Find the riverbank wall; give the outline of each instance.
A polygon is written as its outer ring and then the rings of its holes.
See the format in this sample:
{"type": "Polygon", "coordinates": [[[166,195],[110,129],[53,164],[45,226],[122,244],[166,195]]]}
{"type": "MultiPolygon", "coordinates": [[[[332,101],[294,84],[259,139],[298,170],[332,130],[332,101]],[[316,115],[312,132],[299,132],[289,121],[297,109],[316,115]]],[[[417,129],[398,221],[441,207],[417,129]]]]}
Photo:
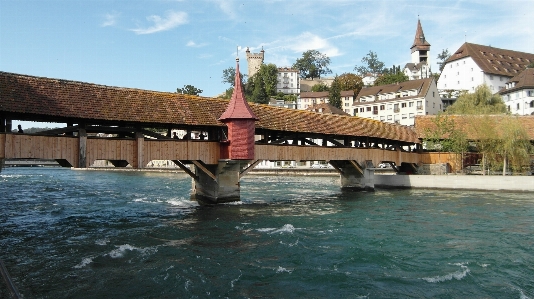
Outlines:
{"type": "Polygon", "coordinates": [[[507,176],[489,175],[485,176],[481,175],[375,175],[375,188],[411,188],[434,189],[472,190],[499,191],[534,192],[534,176],[507,176]]]}

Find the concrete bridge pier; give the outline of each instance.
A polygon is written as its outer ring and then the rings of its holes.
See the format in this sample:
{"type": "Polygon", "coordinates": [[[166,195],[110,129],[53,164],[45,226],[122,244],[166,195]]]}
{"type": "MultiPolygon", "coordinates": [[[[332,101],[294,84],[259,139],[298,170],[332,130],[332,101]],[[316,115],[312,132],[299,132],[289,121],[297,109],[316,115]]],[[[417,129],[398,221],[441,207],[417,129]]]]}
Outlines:
{"type": "Polygon", "coordinates": [[[374,168],[370,165],[361,166],[358,162],[354,161],[330,161],[330,163],[340,174],[340,182],[342,190],[361,191],[374,191],[374,168]]]}
{"type": "Polygon", "coordinates": [[[196,200],[201,204],[213,204],[237,201],[240,201],[240,178],[242,168],[248,165],[250,161],[238,160],[220,160],[218,164],[212,165],[206,165],[199,161],[193,161],[194,167],[194,175],[192,182],[192,190],[191,199],[196,200]]]}

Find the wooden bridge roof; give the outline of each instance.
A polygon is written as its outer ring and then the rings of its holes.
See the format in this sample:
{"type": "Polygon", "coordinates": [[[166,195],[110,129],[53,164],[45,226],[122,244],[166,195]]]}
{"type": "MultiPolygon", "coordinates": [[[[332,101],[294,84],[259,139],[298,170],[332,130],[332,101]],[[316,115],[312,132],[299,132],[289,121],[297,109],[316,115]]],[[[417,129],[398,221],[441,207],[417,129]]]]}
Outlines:
{"type": "MultiPolygon", "coordinates": [[[[446,117],[453,122],[455,127],[465,133],[468,139],[473,140],[477,140],[477,131],[475,126],[483,124],[483,121],[488,121],[495,124],[497,129],[502,128],[505,123],[506,122],[510,121],[510,117],[516,119],[525,130],[531,141],[534,141],[534,116],[529,115],[525,116],[505,115],[445,115],[442,117],[446,117]]],[[[427,132],[432,132],[437,130],[435,119],[436,119],[437,115],[423,115],[415,117],[415,126],[418,137],[422,139],[429,137],[427,132]]],[[[443,140],[449,136],[442,136],[443,140]]]]}
{"type": "MultiPolygon", "coordinates": [[[[114,87],[74,81],[0,72],[0,114],[4,114],[4,118],[33,121],[50,122],[72,122],[77,123],[81,121],[92,124],[138,125],[160,127],[181,125],[200,126],[225,126],[218,119],[226,109],[229,101],[220,99],[202,97],[166,92],[151,91],[131,88],[114,87]]],[[[251,109],[259,119],[256,123],[257,129],[316,134],[379,138],[410,143],[420,143],[416,133],[412,128],[359,117],[329,115],[301,110],[274,107],[265,105],[251,104],[251,109]]]]}

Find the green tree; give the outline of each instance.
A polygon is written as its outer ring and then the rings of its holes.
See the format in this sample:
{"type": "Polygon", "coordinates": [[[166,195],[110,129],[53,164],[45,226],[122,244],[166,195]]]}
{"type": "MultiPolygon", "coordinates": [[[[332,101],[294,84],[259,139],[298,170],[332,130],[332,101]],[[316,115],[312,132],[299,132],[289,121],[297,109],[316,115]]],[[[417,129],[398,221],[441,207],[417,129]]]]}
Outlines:
{"type": "Polygon", "coordinates": [[[250,78],[245,86],[245,95],[248,101],[263,104],[268,104],[271,96],[276,96],[276,88],[278,77],[278,70],[275,64],[262,64],[260,68],[256,74],[250,78]]]}
{"type": "Polygon", "coordinates": [[[177,93],[183,94],[194,95],[198,95],[202,93],[204,91],[191,85],[184,85],[184,87],[182,88],[177,88],[177,93]]]}
{"type": "Polygon", "coordinates": [[[374,85],[376,86],[385,85],[403,82],[408,81],[409,78],[402,72],[398,72],[394,74],[383,74],[381,75],[375,80],[374,85]]]}
{"type": "Polygon", "coordinates": [[[228,88],[222,95],[221,98],[224,99],[231,99],[234,89],[234,87],[232,87],[228,88]]]}
{"type": "Polygon", "coordinates": [[[336,75],[334,80],[331,85],[329,92],[329,104],[330,104],[335,107],[341,109],[341,104],[342,106],[341,99],[341,88],[340,83],[338,79],[339,77],[336,75]]]}
{"type": "MultiPolygon", "coordinates": [[[[230,67],[228,68],[223,70],[222,81],[222,83],[227,83],[234,87],[235,83],[235,76],[236,70],[234,67],[230,67]]],[[[241,79],[241,81],[242,85],[245,80],[246,75],[243,75],[240,71],[241,79]]]]}
{"type": "Polygon", "coordinates": [[[312,92],[318,92],[329,91],[329,87],[326,84],[322,83],[318,83],[314,85],[313,85],[311,89],[312,92]]]}
{"type": "Polygon", "coordinates": [[[501,126],[500,142],[497,147],[497,151],[502,158],[503,175],[505,175],[509,165],[513,172],[521,172],[523,166],[530,165],[530,154],[532,151],[532,146],[529,139],[528,133],[518,120],[517,116],[508,116],[505,122],[501,126]]]}
{"type": "Polygon", "coordinates": [[[378,60],[378,57],[375,52],[371,51],[367,54],[367,55],[363,57],[361,61],[365,65],[361,66],[356,66],[354,69],[357,73],[359,76],[364,77],[368,74],[371,74],[376,77],[377,76],[384,73],[385,71],[384,63],[378,60]]]}
{"type": "Polygon", "coordinates": [[[330,65],[330,58],[320,52],[316,50],[309,50],[302,53],[302,58],[297,59],[292,68],[299,70],[301,78],[308,78],[312,79],[315,78],[319,78],[322,76],[333,72],[327,67],[330,65]]]}
{"type": "Polygon", "coordinates": [[[462,128],[458,128],[454,119],[450,116],[442,114],[438,114],[432,121],[434,126],[432,129],[426,128],[423,136],[427,136],[423,140],[427,149],[454,153],[459,154],[458,160],[455,162],[463,168],[463,159],[464,153],[468,151],[469,147],[469,143],[466,132],[462,128]]]}
{"type": "Polygon", "coordinates": [[[453,105],[446,108],[446,113],[451,114],[500,114],[507,113],[507,109],[500,95],[496,94],[493,94],[487,85],[484,84],[477,87],[474,93],[465,93],[460,95],[453,105]]]}
{"type": "Polygon", "coordinates": [[[439,67],[439,71],[442,72],[446,62],[450,57],[451,55],[448,50],[449,49],[443,49],[441,53],[437,55],[437,63],[439,67]]]}
{"type": "Polygon", "coordinates": [[[354,96],[356,96],[360,91],[363,87],[363,82],[361,77],[357,75],[350,73],[344,73],[336,78],[337,82],[336,84],[338,85],[341,91],[345,91],[352,90],[354,91],[354,96]]]}

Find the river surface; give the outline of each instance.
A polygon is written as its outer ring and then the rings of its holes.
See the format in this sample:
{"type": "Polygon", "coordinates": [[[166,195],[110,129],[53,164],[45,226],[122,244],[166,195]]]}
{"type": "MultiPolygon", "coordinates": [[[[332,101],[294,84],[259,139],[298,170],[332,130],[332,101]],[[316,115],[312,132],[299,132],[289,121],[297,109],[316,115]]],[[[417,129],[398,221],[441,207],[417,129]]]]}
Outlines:
{"type": "MultiPolygon", "coordinates": [[[[532,193],[509,193],[427,190],[377,190],[373,192],[341,192],[337,177],[275,176],[247,176],[242,181],[241,202],[211,206],[201,206],[190,200],[191,178],[181,173],[99,171],[82,171],[54,168],[5,168],[0,174],[0,255],[20,293],[26,298],[521,298],[534,298],[534,197],[532,193]]],[[[0,280],[0,298],[8,298],[9,293],[4,282],[0,280]]]]}

